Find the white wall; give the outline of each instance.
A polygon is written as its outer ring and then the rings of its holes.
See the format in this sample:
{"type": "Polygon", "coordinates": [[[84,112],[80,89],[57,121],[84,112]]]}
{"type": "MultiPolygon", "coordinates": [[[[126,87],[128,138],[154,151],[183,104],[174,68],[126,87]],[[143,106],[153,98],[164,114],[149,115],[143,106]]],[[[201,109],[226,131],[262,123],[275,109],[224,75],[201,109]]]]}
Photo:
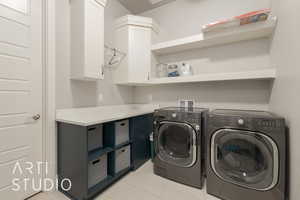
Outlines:
{"type": "MultiPolygon", "coordinates": [[[[195,99],[199,106],[208,106],[212,108],[221,107],[232,108],[255,109],[268,109],[271,84],[266,81],[230,81],[230,82],[172,85],[168,86],[146,87],[136,87],[134,90],[134,101],[140,103],[158,103],[164,105],[177,105],[178,99],[195,99]]],[[[270,0],[231,0],[222,1],[216,0],[178,0],[174,2],[159,8],[142,13],[143,16],[154,18],[160,26],[159,41],[169,40],[189,36],[200,33],[202,25],[221,19],[227,18],[247,12],[270,7],[270,0]]],[[[243,71],[274,67],[270,63],[270,40],[266,39],[242,42],[233,44],[184,52],[156,58],[161,62],[168,63],[185,61],[193,65],[194,74],[215,72],[243,71]]],[[[155,72],[151,74],[155,76],[155,72]]]]}
{"type": "Polygon", "coordinates": [[[136,103],[156,103],[162,106],[178,106],[178,99],[190,99],[195,101],[199,107],[208,107],[212,109],[217,108],[249,109],[256,109],[267,110],[270,94],[270,83],[263,81],[243,81],[241,82],[231,81],[225,82],[197,83],[172,85],[149,87],[136,87],[135,92],[134,99],[136,103]]]}
{"type": "MultiPolygon", "coordinates": [[[[96,82],[71,81],[70,77],[70,5],[69,0],[56,0],[56,28],[57,32],[56,47],[56,69],[56,100],[57,108],[62,108],[81,107],[112,104],[120,104],[132,102],[132,88],[128,87],[120,87],[116,86],[112,83],[111,72],[107,68],[105,71],[105,80],[96,82]],[[102,95],[102,100],[98,97],[102,95]]],[[[122,6],[117,0],[109,0],[106,8],[105,9],[105,42],[110,45],[113,43],[113,36],[112,32],[114,19],[120,17],[129,13],[129,11],[122,6]]]]}
{"type": "Polygon", "coordinates": [[[278,73],[278,77],[275,82],[272,92],[270,104],[270,110],[280,114],[286,118],[290,129],[289,140],[290,142],[289,147],[290,165],[289,169],[290,175],[290,200],[298,200],[300,196],[300,172],[299,168],[300,164],[300,147],[299,143],[300,139],[300,133],[299,135],[300,125],[300,67],[299,63],[300,53],[300,39],[299,35],[300,31],[300,14],[299,10],[300,6],[300,2],[293,0],[272,0],[272,8],[275,14],[278,16],[279,20],[275,35],[273,41],[271,54],[272,62],[277,65],[278,73]]]}
{"type": "Polygon", "coordinates": [[[176,0],[176,1],[158,8],[142,13],[142,15],[154,18],[161,26],[160,40],[170,40],[182,37],[188,36],[199,33],[201,30],[202,25],[218,20],[238,15],[255,10],[266,8],[270,8],[270,0],[222,0],[224,1],[216,0],[176,0]]]}

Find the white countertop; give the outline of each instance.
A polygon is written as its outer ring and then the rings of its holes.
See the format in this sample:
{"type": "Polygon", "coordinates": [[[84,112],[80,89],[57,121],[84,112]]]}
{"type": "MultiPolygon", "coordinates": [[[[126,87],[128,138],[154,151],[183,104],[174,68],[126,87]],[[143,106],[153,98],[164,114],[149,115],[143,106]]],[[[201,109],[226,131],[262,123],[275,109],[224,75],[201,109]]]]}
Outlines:
{"type": "Polygon", "coordinates": [[[132,117],[146,114],[153,113],[155,109],[159,108],[159,105],[147,104],[130,104],[126,105],[120,105],[104,106],[94,107],[80,108],[64,109],[60,109],[56,111],[56,121],[61,122],[73,124],[83,126],[88,126],[113,121],[124,119],[132,117]]]}

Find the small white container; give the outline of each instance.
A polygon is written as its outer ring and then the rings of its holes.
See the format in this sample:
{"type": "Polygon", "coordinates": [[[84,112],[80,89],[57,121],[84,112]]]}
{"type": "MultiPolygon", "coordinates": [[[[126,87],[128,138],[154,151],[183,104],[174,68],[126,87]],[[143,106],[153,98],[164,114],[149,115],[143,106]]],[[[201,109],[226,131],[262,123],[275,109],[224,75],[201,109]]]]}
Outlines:
{"type": "Polygon", "coordinates": [[[180,76],[179,72],[179,68],[177,64],[169,64],[168,67],[168,77],[175,77],[180,76]]]}
{"type": "Polygon", "coordinates": [[[157,76],[159,78],[167,77],[168,75],[168,66],[167,64],[159,63],[156,68],[157,76]]]}

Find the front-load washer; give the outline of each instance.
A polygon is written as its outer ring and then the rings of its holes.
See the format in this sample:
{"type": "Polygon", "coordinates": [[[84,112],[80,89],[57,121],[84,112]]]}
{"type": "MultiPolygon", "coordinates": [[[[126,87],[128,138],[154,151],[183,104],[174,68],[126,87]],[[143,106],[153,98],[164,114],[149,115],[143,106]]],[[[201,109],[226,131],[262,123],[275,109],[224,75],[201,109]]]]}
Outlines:
{"type": "Polygon", "coordinates": [[[271,113],[262,111],[221,110],[216,110],[209,113],[207,129],[207,192],[224,200],[285,200],[286,174],[286,139],[285,120],[271,113]]]}
{"type": "Polygon", "coordinates": [[[173,108],[166,108],[155,110],[154,115],[154,136],[155,156],[153,160],[154,166],[154,173],[165,178],[167,178],[180,183],[198,188],[202,188],[203,184],[204,164],[205,159],[204,156],[205,147],[204,140],[205,121],[208,111],[207,109],[195,108],[188,108],[190,109],[171,107],[173,108]]]}

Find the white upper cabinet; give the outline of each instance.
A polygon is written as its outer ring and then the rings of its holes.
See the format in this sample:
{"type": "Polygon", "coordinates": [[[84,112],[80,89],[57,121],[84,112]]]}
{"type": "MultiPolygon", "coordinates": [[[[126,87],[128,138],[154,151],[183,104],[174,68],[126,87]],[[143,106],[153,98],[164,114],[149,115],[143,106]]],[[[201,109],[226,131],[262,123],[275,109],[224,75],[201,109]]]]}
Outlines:
{"type": "Polygon", "coordinates": [[[103,70],[104,62],[104,9],[106,4],[106,0],[71,0],[71,66],[71,78],[79,80],[98,80],[104,78],[103,70]]]}
{"type": "Polygon", "coordinates": [[[115,21],[115,47],[121,51],[126,53],[126,57],[122,61],[114,70],[114,82],[117,84],[132,84],[140,82],[148,81],[150,79],[151,71],[151,61],[152,57],[151,50],[152,42],[154,38],[158,31],[158,27],[151,18],[149,18],[131,15],[127,15],[115,21]]]}

